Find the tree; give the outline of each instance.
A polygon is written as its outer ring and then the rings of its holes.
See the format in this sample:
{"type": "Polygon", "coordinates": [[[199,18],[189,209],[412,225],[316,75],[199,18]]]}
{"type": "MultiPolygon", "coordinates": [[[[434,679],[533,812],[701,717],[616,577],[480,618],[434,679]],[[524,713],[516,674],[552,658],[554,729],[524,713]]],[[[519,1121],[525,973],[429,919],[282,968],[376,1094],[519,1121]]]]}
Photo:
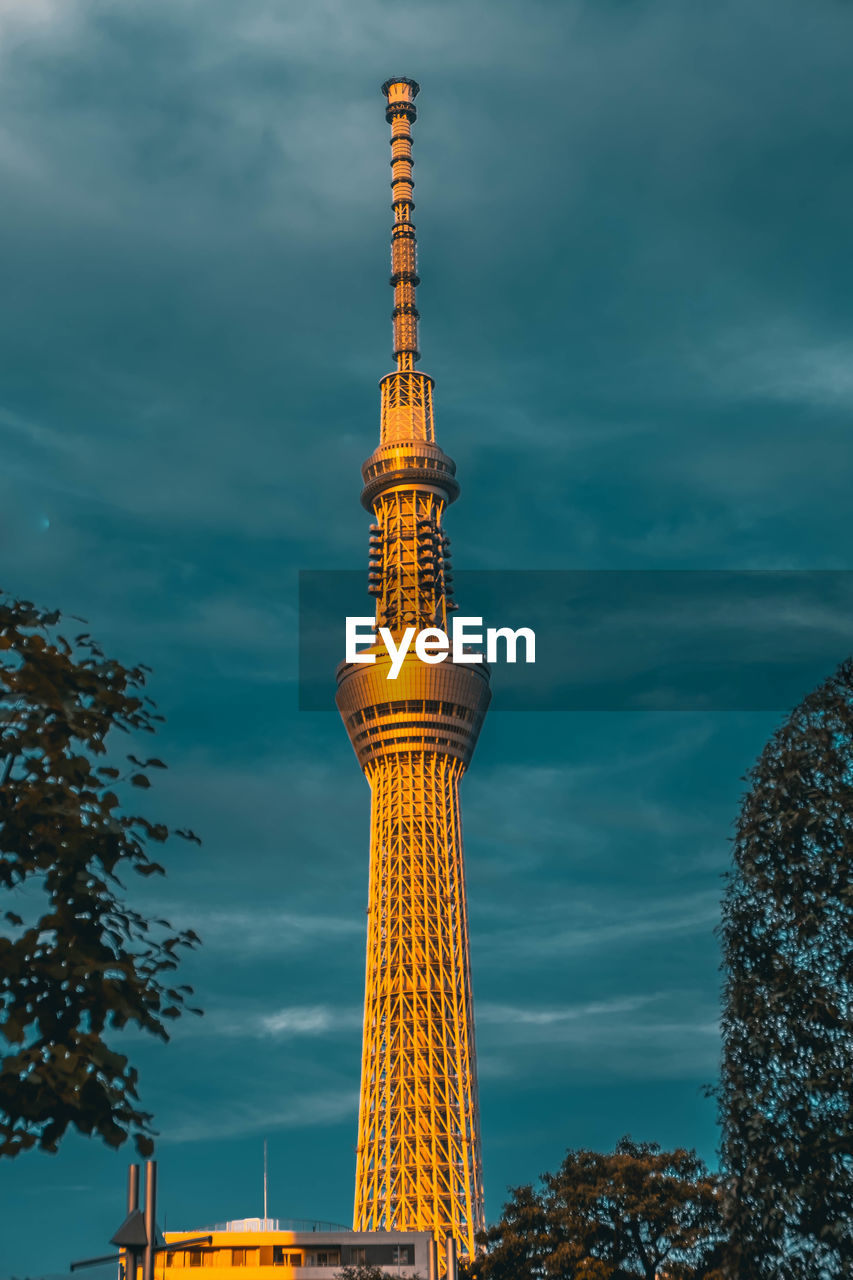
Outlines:
{"type": "MultiPolygon", "coordinates": [[[[399,1272],[392,1273],[384,1270],[380,1266],[362,1264],[346,1266],[336,1273],[336,1280],[400,1280],[399,1272]]],[[[410,1280],[420,1280],[420,1276],[414,1275],[410,1280]]]]}
{"type": "Polygon", "coordinates": [[[656,1143],[636,1143],[626,1137],[607,1155],[584,1149],[569,1150],[558,1172],[542,1176],[538,1190],[529,1185],[513,1189],[499,1222],[484,1233],[485,1255],[465,1265],[466,1280],[584,1280],[655,1280],[656,1275],[671,1280],[710,1280],[718,1261],[720,1226],[716,1184],[695,1152],[679,1149],[664,1153],[656,1143]]]}
{"type": "Polygon", "coordinates": [[[848,661],[795,709],[773,736],[746,778],[751,785],[742,803],[734,837],[734,865],[726,887],[721,930],[724,969],[723,1062],[718,1095],[723,1136],[722,1154],[726,1185],[724,1216],[730,1243],[726,1271],[738,1280],[815,1280],[853,1274],[853,1084],[853,662],[848,661]]]}
{"type": "MultiPolygon", "coordinates": [[[[192,930],[176,931],[164,920],[150,921],[124,901],[121,875],[131,872],[145,877],[164,873],[163,866],[148,855],[146,843],[163,844],[171,834],[168,827],[125,812],[118,791],[150,788],[149,770],[166,768],[162,761],[127,755],[127,772],[106,761],[110,733],[153,733],[161,717],[142,692],[148,667],[126,668],[106,656],[87,633],[72,643],[53,631],[61,616],[0,595],[0,918],[8,927],[0,941],[0,1043],[9,1047],[0,1061],[0,1154],[13,1156],[32,1146],[53,1152],[70,1125],[117,1148],[131,1135],[141,1156],[153,1151],[151,1115],[138,1106],[137,1073],[126,1056],[107,1045],[107,1031],[133,1025],[168,1041],[167,1023],[181,1015],[192,988],[166,985],[162,978],[177,969],[178,952],[199,942],[192,930]]],[[[174,834],[199,844],[192,831],[178,830],[174,834]]]]}

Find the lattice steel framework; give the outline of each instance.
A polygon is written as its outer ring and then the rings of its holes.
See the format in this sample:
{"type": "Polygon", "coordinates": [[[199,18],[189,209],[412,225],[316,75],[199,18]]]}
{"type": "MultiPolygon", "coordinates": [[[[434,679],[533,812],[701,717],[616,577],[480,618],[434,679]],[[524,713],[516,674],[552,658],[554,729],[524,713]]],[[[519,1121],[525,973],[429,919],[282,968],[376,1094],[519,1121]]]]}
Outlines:
{"type": "MultiPolygon", "coordinates": [[[[344,664],[339,668],[337,704],[371,789],[371,832],[364,1028],[354,1222],[356,1230],[432,1230],[439,1241],[452,1234],[465,1254],[475,1253],[475,1233],[484,1226],[479,1120],[465,881],[458,785],[471,757],[491,695],[485,664],[423,664],[411,653],[396,680],[388,680],[388,654],[377,646],[373,665],[344,664]]],[[[381,379],[381,443],[364,465],[362,504],[375,515],[370,528],[369,590],[376,598],[377,625],[388,627],[398,640],[405,628],[445,627],[454,608],[448,538],[441,527],[445,509],[458,495],[454,463],[435,443],[432,378],[413,369],[419,357],[415,292],[417,277],[410,127],[416,116],[417,83],[399,77],[383,84],[391,133],[393,335],[397,369],[381,379]]]]}

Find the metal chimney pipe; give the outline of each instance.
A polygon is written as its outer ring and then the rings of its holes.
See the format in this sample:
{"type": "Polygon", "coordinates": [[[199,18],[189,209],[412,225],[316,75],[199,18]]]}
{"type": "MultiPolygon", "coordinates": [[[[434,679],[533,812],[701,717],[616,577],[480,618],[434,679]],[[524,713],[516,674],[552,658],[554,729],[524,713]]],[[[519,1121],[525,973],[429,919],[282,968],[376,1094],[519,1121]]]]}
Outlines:
{"type": "Polygon", "coordinates": [[[428,1243],[428,1280],[439,1280],[438,1261],[438,1247],[437,1242],[433,1236],[428,1243]]]}
{"type": "MultiPolygon", "coordinates": [[[[138,1164],[131,1163],[128,1167],[127,1203],[128,1216],[139,1208],[139,1181],[140,1169],[138,1164]]],[[[122,1259],[124,1280],[137,1280],[136,1273],[136,1252],[129,1248],[124,1250],[122,1259]]]]}
{"type": "Polygon", "coordinates": [[[147,1241],[143,1257],[143,1271],[142,1280],[154,1280],[154,1266],[156,1239],[156,1228],[155,1224],[156,1202],[157,1162],[149,1159],[146,1164],[144,1219],[147,1241]]]}
{"type": "Polygon", "coordinates": [[[129,1214],[138,1209],[139,1197],[139,1179],[140,1169],[138,1164],[130,1164],[128,1168],[128,1188],[127,1209],[129,1214]]]}
{"type": "Polygon", "coordinates": [[[445,1242],[446,1252],[446,1280],[458,1280],[457,1257],[457,1251],[456,1240],[452,1235],[448,1235],[445,1242]]]}

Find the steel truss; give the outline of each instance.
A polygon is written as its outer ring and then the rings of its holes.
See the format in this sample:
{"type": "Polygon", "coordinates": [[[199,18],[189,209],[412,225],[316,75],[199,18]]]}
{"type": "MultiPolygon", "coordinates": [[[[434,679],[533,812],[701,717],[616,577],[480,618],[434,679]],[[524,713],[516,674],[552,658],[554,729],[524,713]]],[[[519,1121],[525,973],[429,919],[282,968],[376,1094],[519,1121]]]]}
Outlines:
{"type": "MultiPolygon", "coordinates": [[[[473,1257],[484,1218],[478,1098],[467,912],[458,783],[469,763],[490,698],[488,672],[483,664],[422,663],[410,652],[396,681],[388,680],[389,656],[376,648],[373,664],[341,664],[336,701],[372,793],[366,980],[354,1222],[355,1230],[429,1230],[441,1242],[452,1235],[463,1253],[473,1257]]],[[[379,446],[364,465],[362,503],[375,516],[370,532],[369,590],[376,599],[376,621],[399,637],[407,627],[444,629],[454,607],[448,538],[441,527],[445,510],[458,494],[454,464],[435,442],[431,377],[413,371],[417,358],[416,257],[410,128],[418,85],[400,77],[384,84],[392,136],[392,270],[395,371],[381,379],[381,433],[379,446]]]]}

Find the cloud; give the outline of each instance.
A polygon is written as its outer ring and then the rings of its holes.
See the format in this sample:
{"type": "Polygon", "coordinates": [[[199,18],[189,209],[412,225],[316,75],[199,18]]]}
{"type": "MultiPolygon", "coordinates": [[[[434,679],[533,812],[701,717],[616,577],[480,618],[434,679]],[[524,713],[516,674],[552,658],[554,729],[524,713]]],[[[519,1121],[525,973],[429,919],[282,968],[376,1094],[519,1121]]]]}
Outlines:
{"type": "Polygon", "coordinates": [[[314,1007],[280,1009],[273,1013],[261,1016],[260,1024],[263,1031],[274,1037],[296,1034],[313,1034],[326,1032],[336,1025],[334,1012],[328,1008],[318,1006],[314,1007]]]}
{"type": "Polygon", "coordinates": [[[205,1112],[187,1115],[169,1128],[159,1140],[161,1144],[177,1144],[226,1139],[252,1133],[308,1128],[338,1124],[341,1120],[353,1117],[358,1107],[358,1092],[353,1090],[338,1092],[334,1091],[294,1095],[280,1105],[260,1106],[243,1102],[230,1102],[225,1114],[220,1106],[205,1112]]]}
{"type": "MultiPolygon", "coordinates": [[[[147,891],[152,908],[169,919],[193,917],[212,944],[262,949],[302,944],[304,934],[327,938],[347,931],[341,912],[329,908],[328,877],[339,877],[338,893],[345,895],[359,887],[353,871],[361,864],[367,871],[369,792],[354,760],[342,726],[329,717],[325,736],[311,724],[289,723],[287,742],[281,742],[279,708],[261,688],[255,702],[242,680],[229,691],[221,675],[220,703],[211,710],[202,705],[197,712],[218,720],[209,737],[210,751],[196,740],[190,752],[182,755],[183,737],[170,751],[159,743],[170,768],[156,777],[156,811],[163,820],[197,829],[204,845],[197,855],[173,845],[167,890],[157,881],[147,891]],[[235,888],[235,866],[244,866],[251,856],[251,874],[235,888]],[[224,719],[230,727],[223,737],[217,734],[217,726],[224,719]]],[[[364,887],[349,917],[349,930],[363,929],[364,887]]]]}
{"type": "Polygon", "coordinates": [[[252,905],[232,908],[215,908],[173,903],[162,906],[164,915],[192,919],[192,927],[201,935],[205,948],[235,956],[252,957],[290,953],[308,948],[328,946],[331,942],[365,935],[364,920],[357,917],[320,915],[252,905]]]}
{"type": "Polygon", "coordinates": [[[701,992],[673,988],[650,993],[638,993],[561,1007],[529,1008],[523,1005],[480,1004],[477,1011],[478,1039],[486,1079],[524,1079],[533,1069],[542,1081],[555,1076],[586,1078],[593,1072],[599,1079],[638,1078],[643,1080],[705,1077],[711,1079],[718,1063],[720,1040],[718,1012],[701,992]]]}
{"type": "MultiPolygon", "coordinates": [[[[489,765],[477,759],[464,783],[465,829],[476,834],[479,861],[488,853],[490,874],[503,878],[535,869],[541,874],[547,868],[562,877],[568,864],[576,875],[613,847],[615,838],[629,828],[636,835],[654,835],[660,840],[679,840],[682,846],[711,840],[717,830],[713,818],[700,809],[687,812],[677,797],[658,795],[658,782],[675,768],[700,760],[714,733],[713,723],[707,719],[683,726],[671,721],[667,733],[649,732],[647,721],[636,735],[627,731],[619,744],[606,734],[587,736],[585,752],[575,752],[566,760],[564,752],[555,750],[553,763],[513,761],[489,765]],[[611,788],[619,787],[619,805],[612,804],[611,788]]],[[[506,904],[498,900],[496,907],[500,914],[506,904]]]]}
{"type": "Polygon", "coordinates": [[[204,1019],[200,1023],[184,1024],[184,1031],[194,1037],[224,1036],[279,1041],[295,1038],[349,1034],[362,1027],[362,1014],[360,1008],[344,1008],[322,1005],[289,1006],[260,1012],[247,1001],[240,1006],[206,1010],[204,1019]]]}
{"type": "Polygon", "coordinates": [[[574,893],[563,900],[526,911],[523,926],[517,925],[518,911],[507,905],[501,910],[507,927],[503,931],[497,930],[478,940],[478,955],[485,953],[491,965],[518,964],[533,960],[539,963],[574,954],[584,955],[609,954],[615,949],[631,949],[637,952],[645,946],[656,946],[681,935],[710,935],[720,915],[720,891],[719,887],[645,902],[627,895],[610,893],[582,898],[574,893]]]}
{"type": "Polygon", "coordinates": [[[477,1006],[477,1023],[493,1023],[506,1027],[515,1026],[545,1028],[554,1027],[567,1023],[603,1017],[621,1016],[645,1007],[649,1004],[660,1000],[666,993],[655,993],[625,996],[603,1001],[596,1001],[556,1008],[537,1008],[521,1005],[507,1005],[482,1003],[477,1006]]]}
{"type": "Polygon", "coordinates": [[[809,327],[797,313],[787,314],[775,311],[756,316],[751,326],[732,326],[704,348],[696,347],[690,353],[690,362],[709,395],[799,404],[820,409],[847,409],[853,402],[853,332],[839,334],[823,324],[809,327]]]}
{"type": "Polygon", "coordinates": [[[34,34],[34,29],[49,27],[53,29],[60,25],[71,26],[80,12],[80,0],[4,0],[0,10],[0,56],[14,55],[18,40],[34,34]]]}
{"type": "MultiPolygon", "coordinates": [[[[303,1124],[328,1130],[322,1159],[293,1161],[306,1195],[348,1201],[350,1159],[336,1191],[336,1122],[354,1123],[367,878],[368,794],[339,724],[294,711],[295,656],[287,641],[297,569],[364,565],[368,516],[358,508],[359,466],[378,441],[377,378],[390,364],[387,131],[377,85],[397,67],[422,81],[415,147],[423,364],[436,378],[437,439],[457,461],[464,496],[447,517],[458,565],[568,568],[808,566],[849,560],[849,226],[853,173],[848,165],[853,8],[835,3],[747,0],[736,7],[539,0],[428,0],[417,10],[385,0],[283,5],[276,0],[10,1],[0,6],[0,264],[10,304],[0,317],[4,361],[2,534],[9,587],[82,616],[108,650],[155,666],[150,690],[167,716],[154,749],[171,763],[151,799],[204,836],[204,849],[172,850],[163,915],[197,926],[206,945],[181,965],[210,1015],[140,1056],[140,1083],[188,1143],[303,1124]]],[[[492,1103],[493,1185],[518,1181],[501,1145],[542,1169],[568,1078],[594,1144],[607,1130],[614,1100],[633,1108],[643,1081],[708,1079],[714,1072],[717,957],[712,931],[738,781],[765,730],[740,720],[727,730],[639,714],[629,727],[615,717],[490,717],[463,793],[484,1103],[492,1103]],[[529,1126],[506,1100],[535,1093],[529,1126]]],[[[58,1204],[54,1267],[92,1251],[79,1215],[58,1204]]],[[[24,1230],[17,1232],[7,1268],[34,1275],[24,1230]]],[[[83,1144],[53,1157],[77,1185],[83,1144]]],[[[9,1214],[36,1166],[6,1179],[9,1214]]],[[[235,1142],[233,1176],[256,1180],[256,1153],[244,1163],[235,1142]]],[[[107,1203],[117,1185],[114,1167],[95,1178],[107,1203]]],[[[206,1184],[194,1149],[185,1180],[206,1184]]],[[[665,1101],[647,1123],[675,1126],[665,1101]]]]}

